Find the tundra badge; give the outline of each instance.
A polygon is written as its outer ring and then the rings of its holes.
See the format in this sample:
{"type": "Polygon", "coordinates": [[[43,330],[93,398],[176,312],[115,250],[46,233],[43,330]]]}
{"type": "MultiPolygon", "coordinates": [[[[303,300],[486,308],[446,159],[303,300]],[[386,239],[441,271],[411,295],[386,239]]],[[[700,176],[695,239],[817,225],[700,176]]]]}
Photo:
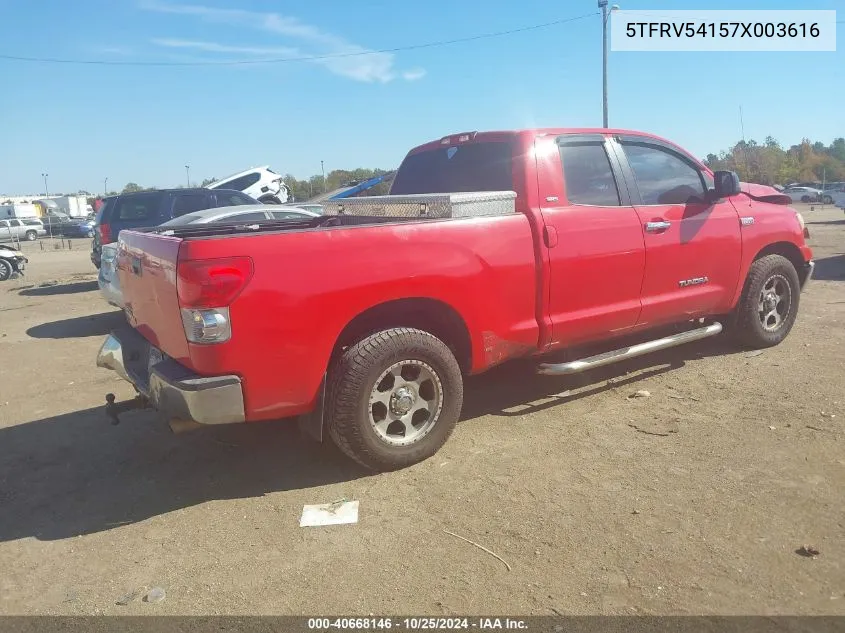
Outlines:
{"type": "Polygon", "coordinates": [[[690,286],[700,285],[708,283],[709,281],[708,277],[705,276],[684,280],[679,281],[679,286],[682,288],[690,286]]]}

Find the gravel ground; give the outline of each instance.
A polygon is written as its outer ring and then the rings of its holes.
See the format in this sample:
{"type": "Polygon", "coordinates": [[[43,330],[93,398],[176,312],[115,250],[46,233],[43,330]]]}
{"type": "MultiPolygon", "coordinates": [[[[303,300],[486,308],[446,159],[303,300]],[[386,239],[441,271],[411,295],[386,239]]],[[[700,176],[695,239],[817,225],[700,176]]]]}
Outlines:
{"type": "Polygon", "coordinates": [[[754,356],[713,339],[571,379],[536,377],[528,364],[511,364],[469,381],[462,423],[437,456],[402,472],[374,475],[362,471],[330,447],[304,443],[294,425],[280,423],[215,429],[175,436],[148,412],[131,413],[119,427],[108,426],[102,408],[106,391],[130,398],[132,389],[93,363],[100,342],[122,316],[99,298],[85,240],[75,241],[71,251],[24,245],[31,256],[29,275],[0,286],[0,614],[483,614],[845,614],[845,453],[842,434],[845,417],[845,215],[830,208],[805,211],[818,264],[817,277],[803,296],[798,324],[783,345],[754,356]],[[357,525],[302,529],[297,525],[303,504],[330,502],[344,497],[361,501],[357,525]],[[154,604],[141,599],[153,586],[166,589],[166,599],[154,604]],[[510,571],[500,560],[445,531],[476,541],[508,562],[510,571]],[[820,551],[816,558],[796,553],[805,544],[820,551]],[[629,399],[636,390],[649,390],[650,397],[629,399]]]}

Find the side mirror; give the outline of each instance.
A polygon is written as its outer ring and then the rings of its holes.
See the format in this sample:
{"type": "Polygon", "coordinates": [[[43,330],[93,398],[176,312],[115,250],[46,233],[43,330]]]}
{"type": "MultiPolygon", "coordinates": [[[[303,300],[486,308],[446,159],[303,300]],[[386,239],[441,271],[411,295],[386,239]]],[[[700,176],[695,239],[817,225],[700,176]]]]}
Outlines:
{"type": "Polygon", "coordinates": [[[730,171],[714,171],[714,190],[716,198],[722,198],[737,195],[741,192],[740,181],[736,172],[730,171]]]}

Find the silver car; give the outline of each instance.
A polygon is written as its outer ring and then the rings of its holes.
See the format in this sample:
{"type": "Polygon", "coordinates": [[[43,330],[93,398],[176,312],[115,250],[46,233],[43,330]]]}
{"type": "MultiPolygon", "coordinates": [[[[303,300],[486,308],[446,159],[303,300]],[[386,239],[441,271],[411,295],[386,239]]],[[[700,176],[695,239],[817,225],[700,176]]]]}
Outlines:
{"type": "Polygon", "coordinates": [[[25,240],[33,241],[47,234],[43,224],[40,220],[32,218],[12,218],[8,219],[0,220],[0,240],[4,239],[25,240]]]}
{"type": "Polygon", "coordinates": [[[199,224],[233,222],[252,222],[272,220],[307,219],[320,216],[319,213],[298,207],[292,206],[262,205],[242,205],[234,207],[228,207],[214,208],[188,213],[163,223],[160,227],[182,226],[190,224],[199,224]]]}

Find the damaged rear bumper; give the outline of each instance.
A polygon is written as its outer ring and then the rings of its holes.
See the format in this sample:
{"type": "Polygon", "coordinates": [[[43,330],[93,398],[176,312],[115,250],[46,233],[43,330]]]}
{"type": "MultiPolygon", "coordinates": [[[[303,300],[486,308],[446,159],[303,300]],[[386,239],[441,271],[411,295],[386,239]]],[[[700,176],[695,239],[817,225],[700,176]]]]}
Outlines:
{"type": "Polygon", "coordinates": [[[233,375],[206,377],[198,375],[172,359],[162,356],[161,352],[129,326],[111,333],[106,339],[97,355],[97,366],[115,371],[119,376],[131,383],[146,400],[148,405],[159,411],[170,423],[191,421],[204,425],[212,425],[245,422],[245,412],[242,386],[240,377],[233,375]]]}

